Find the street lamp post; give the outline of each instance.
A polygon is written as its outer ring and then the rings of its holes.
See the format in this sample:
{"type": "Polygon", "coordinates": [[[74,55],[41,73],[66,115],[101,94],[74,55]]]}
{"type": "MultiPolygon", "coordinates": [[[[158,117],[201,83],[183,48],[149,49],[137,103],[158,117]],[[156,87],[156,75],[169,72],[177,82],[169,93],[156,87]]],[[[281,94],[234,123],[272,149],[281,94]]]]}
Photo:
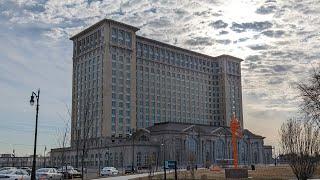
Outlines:
{"type": "Polygon", "coordinates": [[[34,145],[33,162],[32,167],[31,180],[35,180],[36,178],[35,179],[36,162],[36,154],[37,138],[37,134],[38,120],[39,104],[40,93],[40,89],[38,89],[37,94],[34,92],[33,91],[31,97],[30,101],[30,105],[33,106],[34,102],[34,97],[36,97],[36,119],[35,130],[34,141],[34,145]]]}
{"type": "Polygon", "coordinates": [[[130,134],[129,134],[132,139],[132,164],[131,166],[132,170],[131,168],[132,173],[135,173],[134,164],[134,129],[132,129],[130,134]]]}
{"type": "Polygon", "coordinates": [[[47,150],[45,145],[44,152],[44,168],[46,168],[46,150],[47,150]]]}
{"type": "Polygon", "coordinates": [[[164,175],[164,180],[166,180],[166,172],[165,159],[165,145],[163,142],[161,145],[163,148],[163,161],[164,175]]]}

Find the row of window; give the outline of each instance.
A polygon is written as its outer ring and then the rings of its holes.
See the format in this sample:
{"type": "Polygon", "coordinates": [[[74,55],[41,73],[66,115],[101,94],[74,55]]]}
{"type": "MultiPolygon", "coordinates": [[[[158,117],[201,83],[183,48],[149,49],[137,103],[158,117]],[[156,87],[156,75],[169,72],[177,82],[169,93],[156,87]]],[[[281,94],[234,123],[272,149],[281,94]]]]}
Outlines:
{"type": "Polygon", "coordinates": [[[154,73],[154,70],[152,70],[153,68],[157,69],[161,68],[161,69],[165,70],[179,74],[179,73],[186,74],[195,75],[200,76],[207,77],[210,79],[214,79],[219,77],[215,77],[213,76],[218,76],[218,73],[221,71],[218,69],[216,69],[216,73],[208,73],[200,71],[197,71],[193,69],[187,69],[179,67],[172,66],[172,65],[159,62],[155,61],[151,61],[150,59],[142,59],[141,57],[137,57],[137,64],[140,65],[150,66],[151,71],[150,72],[154,73]]]}
{"type": "MultiPolygon", "coordinates": [[[[130,132],[131,122],[131,67],[131,63],[132,53],[121,48],[115,46],[111,48],[112,75],[111,79],[112,87],[112,96],[111,109],[112,113],[111,128],[112,134],[120,133],[121,134],[125,134],[130,132]]],[[[122,39],[120,35],[123,33],[120,29],[118,32],[117,40],[120,44],[122,39]]],[[[115,30],[112,32],[116,32],[115,30]]]]}
{"type": "Polygon", "coordinates": [[[111,30],[111,42],[114,44],[127,47],[127,48],[131,49],[132,45],[132,36],[131,32],[126,31],[115,27],[112,27],[111,30]]]}
{"type": "Polygon", "coordinates": [[[94,50],[82,55],[78,57],[76,63],[74,67],[74,74],[76,89],[75,94],[77,98],[76,107],[77,117],[77,126],[80,130],[80,137],[84,137],[84,127],[88,126],[84,121],[89,119],[92,120],[90,130],[88,133],[90,137],[101,137],[101,131],[102,107],[102,102],[103,98],[102,93],[102,84],[103,78],[102,73],[103,67],[102,62],[103,56],[99,52],[101,51],[94,50]],[[90,103],[88,105],[88,99],[90,99],[90,103]]]}
{"type": "Polygon", "coordinates": [[[77,43],[73,46],[77,48],[73,50],[76,54],[78,51],[79,55],[81,53],[92,49],[95,48],[103,42],[103,28],[100,28],[83,37],[77,41],[74,41],[75,44],[75,42],[77,43]]]}
{"type": "Polygon", "coordinates": [[[145,44],[141,42],[137,42],[137,57],[139,58],[143,58],[152,60],[159,61],[176,66],[178,66],[203,72],[212,73],[217,73],[221,70],[219,67],[219,63],[214,61],[215,60],[211,59],[210,60],[188,55],[183,53],[177,52],[167,48],[156,46],[145,44]]]}

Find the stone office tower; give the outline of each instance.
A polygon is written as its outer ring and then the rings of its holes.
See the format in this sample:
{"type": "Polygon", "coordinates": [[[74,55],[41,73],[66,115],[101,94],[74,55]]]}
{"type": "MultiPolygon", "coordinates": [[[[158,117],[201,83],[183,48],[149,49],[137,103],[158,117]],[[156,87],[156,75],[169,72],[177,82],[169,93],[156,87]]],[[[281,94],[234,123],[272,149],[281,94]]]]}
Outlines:
{"type": "Polygon", "coordinates": [[[105,138],[112,137],[126,137],[134,129],[148,128],[156,123],[167,122],[216,126],[228,126],[233,112],[235,113],[243,128],[241,77],[241,59],[227,55],[223,55],[216,57],[209,56],[136,35],[138,28],[109,19],[104,19],[70,38],[73,42],[72,118],[72,133],[71,138],[73,147],[77,136],[81,141],[86,133],[94,144],[105,138]]]}

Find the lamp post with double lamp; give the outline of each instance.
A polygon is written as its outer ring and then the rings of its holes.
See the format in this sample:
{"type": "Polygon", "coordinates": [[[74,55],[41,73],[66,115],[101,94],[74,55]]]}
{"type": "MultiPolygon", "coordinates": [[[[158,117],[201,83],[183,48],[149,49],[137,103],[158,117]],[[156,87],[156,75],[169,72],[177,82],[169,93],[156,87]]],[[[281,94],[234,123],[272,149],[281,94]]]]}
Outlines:
{"type": "Polygon", "coordinates": [[[30,105],[33,106],[34,104],[34,99],[36,96],[36,121],[35,128],[34,143],[34,147],[33,160],[31,176],[31,180],[35,180],[36,178],[35,179],[36,163],[36,154],[37,138],[37,134],[38,120],[39,104],[40,93],[40,89],[38,89],[37,94],[34,92],[33,91],[31,97],[30,101],[30,105]]]}

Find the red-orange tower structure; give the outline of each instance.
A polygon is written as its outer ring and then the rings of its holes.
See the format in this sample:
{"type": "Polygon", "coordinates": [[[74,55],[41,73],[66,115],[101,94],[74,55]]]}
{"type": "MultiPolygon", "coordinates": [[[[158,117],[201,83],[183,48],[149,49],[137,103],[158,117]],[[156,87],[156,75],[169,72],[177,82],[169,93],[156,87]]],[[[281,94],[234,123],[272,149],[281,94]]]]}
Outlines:
{"type": "Polygon", "coordinates": [[[242,137],[241,126],[240,128],[240,123],[236,117],[234,112],[231,120],[230,125],[230,126],[232,134],[232,141],[233,151],[234,167],[237,168],[238,166],[238,154],[237,139],[238,137],[242,137]]]}

